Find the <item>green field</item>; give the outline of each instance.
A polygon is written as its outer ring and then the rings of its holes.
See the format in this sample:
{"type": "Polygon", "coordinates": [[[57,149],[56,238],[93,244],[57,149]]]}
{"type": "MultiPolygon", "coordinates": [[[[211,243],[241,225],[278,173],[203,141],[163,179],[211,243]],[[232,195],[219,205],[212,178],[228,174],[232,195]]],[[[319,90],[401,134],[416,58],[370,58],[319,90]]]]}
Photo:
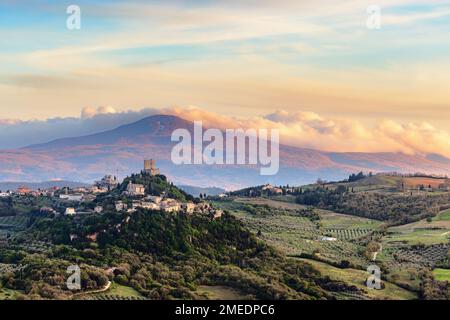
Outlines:
{"type": "Polygon", "coordinates": [[[450,209],[447,209],[447,210],[440,212],[437,216],[432,219],[435,221],[450,221],[450,209]]]}
{"type": "Polygon", "coordinates": [[[368,273],[362,270],[358,270],[349,268],[343,269],[337,268],[324,263],[313,260],[305,259],[300,260],[310,263],[324,275],[328,276],[334,280],[339,280],[351,285],[353,285],[364,292],[366,296],[372,299],[382,299],[405,300],[417,299],[417,295],[413,292],[404,289],[390,282],[383,281],[385,288],[380,290],[366,288],[365,282],[368,276],[368,273]]]}
{"type": "MultiPolygon", "coordinates": [[[[433,194],[438,194],[444,192],[444,191],[438,189],[440,185],[449,183],[448,179],[427,177],[406,177],[382,175],[375,175],[353,182],[343,182],[326,184],[325,186],[331,189],[337,188],[340,185],[352,188],[354,192],[370,192],[374,191],[381,192],[403,192],[404,189],[407,192],[411,191],[416,192],[419,185],[423,185],[426,186],[431,185],[433,189],[433,194]]],[[[431,194],[426,191],[420,191],[421,194],[431,194]]],[[[319,185],[314,184],[309,187],[314,188],[319,185]]]]}
{"type": "Polygon", "coordinates": [[[12,290],[5,288],[0,287],[0,300],[10,300],[8,299],[14,300],[20,292],[13,290],[12,290]]]}
{"type": "Polygon", "coordinates": [[[450,269],[434,269],[433,272],[434,278],[439,281],[446,281],[450,282],[450,269]]]}
{"type": "Polygon", "coordinates": [[[303,254],[314,255],[318,260],[338,264],[345,260],[357,266],[365,266],[369,261],[364,254],[365,248],[352,240],[368,235],[379,229],[382,223],[374,220],[341,214],[324,210],[315,210],[321,218],[319,221],[312,221],[307,218],[295,215],[295,209],[304,209],[304,207],[289,203],[277,201],[272,199],[253,198],[245,200],[240,198],[232,202],[218,202],[214,205],[232,211],[253,233],[260,234],[259,238],[287,255],[298,256],[303,254]],[[286,210],[270,215],[259,215],[251,214],[244,210],[242,206],[249,203],[260,205],[267,205],[272,208],[282,208],[286,210]],[[335,239],[326,239],[330,237],[335,239]]]}
{"type": "Polygon", "coordinates": [[[339,214],[331,211],[325,210],[317,209],[321,217],[321,223],[326,232],[332,236],[337,238],[341,240],[351,240],[360,238],[379,230],[383,223],[379,221],[353,216],[343,214],[339,214]]]}
{"type": "Polygon", "coordinates": [[[265,198],[261,197],[257,198],[236,198],[234,202],[241,203],[245,203],[257,205],[266,205],[270,207],[286,209],[290,210],[301,209],[305,209],[306,206],[295,203],[295,201],[289,200],[293,198],[289,196],[279,196],[277,197],[265,198]],[[280,200],[284,198],[286,200],[280,200]]]}
{"type": "Polygon", "coordinates": [[[106,293],[111,295],[115,295],[129,297],[133,297],[142,298],[143,296],[137,291],[134,288],[121,285],[116,283],[112,283],[111,287],[106,293]]]}
{"type": "Polygon", "coordinates": [[[85,298],[95,300],[140,300],[145,298],[137,291],[131,287],[121,285],[117,283],[113,282],[108,290],[104,292],[100,293],[88,294],[81,298],[85,298]]]}
{"type": "Polygon", "coordinates": [[[365,229],[376,230],[380,228],[383,224],[382,222],[375,220],[354,216],[336,213],[328,210],[317,209],[317,211],[321,217],[321,221],[322,225],[326,228],[347,229],[365,229]]]}
{"type": "Polygon", "coordinates": [[[448,243],[450,236],[450,210],[446,210],[441,212],[429,222],[425,219],[412,223],[400,226],[389,228],[387,236],[383,240],[388,243],[397,242],[401,242],[411,244],[422,244],[429,245],[443,243],[448,243]]]}
{"type": "Polygon", "coordinates": [[[29,219],[25,216],[21,215],[18,216],[12,216],[0,217],[0,225],[7,225],[17,227],[25,227],[29,219]]]}

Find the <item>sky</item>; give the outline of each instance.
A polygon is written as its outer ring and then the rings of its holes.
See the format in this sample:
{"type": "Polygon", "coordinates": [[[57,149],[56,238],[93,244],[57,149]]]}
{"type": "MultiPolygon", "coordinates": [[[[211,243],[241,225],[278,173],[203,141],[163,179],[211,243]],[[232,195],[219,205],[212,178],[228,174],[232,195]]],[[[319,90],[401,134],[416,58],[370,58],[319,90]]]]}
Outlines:
{"type": "MultiPolygon", "coordinates": [[[[301,142],[318,148],[357,151],[379,151],[438,152],[449,155],[450,95],[450,1],[371,0],[315,1],[287,0],[209,1],[99,1],[21,1],[3,0],[0,4],[0,133],[5,137],[7,132],[27,132],[32,127],[45,131],[51,123],[69,121],[82,122],[99,114],[139,114],[149,109],[177,110],[189,116],[189,110],[203,110],[203,114],[242,120],[268,119],[284,130],[290,141],[302,134],[301,142]],[[81,29],[68,30],[66,8],[73,3],[81,7],[81,29]],[[366,24],[370,4],[381,8],[381,29],[369,29],[366,24]],[[395,146],[376,138],[379,133],[396,141],[395,146]],[[315,119],[311,129],[310,118],[315,119]],[[339,140],[349,138],[345,144],[339,140]]],[[[23,138],[9,134],[11,146],[24,144],[23,138]]],[[[68,135],[92,130],[63,132],[63,126],[54,134],[68,135]]]]}

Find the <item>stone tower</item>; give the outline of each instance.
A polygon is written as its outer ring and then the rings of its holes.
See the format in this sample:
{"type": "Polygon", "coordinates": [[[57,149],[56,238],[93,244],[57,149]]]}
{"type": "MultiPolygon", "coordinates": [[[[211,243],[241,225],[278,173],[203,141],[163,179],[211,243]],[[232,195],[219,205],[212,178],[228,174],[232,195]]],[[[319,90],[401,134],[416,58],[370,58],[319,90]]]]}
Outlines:
{"type": "Polygon", "coordinates": [[[160,170],[156,168],[156,161],[153,159],[149,159],[151,160],[144,160],[144,173],[152,175],[152,176],[161,174],[160,173],[160,170]]]}

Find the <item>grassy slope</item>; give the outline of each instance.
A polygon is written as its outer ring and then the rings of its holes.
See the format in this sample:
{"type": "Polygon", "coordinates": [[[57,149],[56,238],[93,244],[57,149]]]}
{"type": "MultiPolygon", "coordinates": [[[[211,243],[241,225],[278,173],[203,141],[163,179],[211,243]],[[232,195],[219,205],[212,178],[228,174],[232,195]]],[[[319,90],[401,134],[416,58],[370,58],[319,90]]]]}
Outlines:
{"type": "Polygon", "coordinates": [[[137,291],[133,288],[121,285],[116,283],[112,283],[111,288],[104,294],[112,295],[116,295],[126,297],[130,297],[143,298],[143,296],[137,291]]]}
{"type": "Polygon", "coordinates": [[[437,216],[432,219],[435,221],[450,221],[450,209],[448,209],[441,212],[437,216]]]}
{"type": "Polygon", "coordinates": [[[322,219],[319,226],[306,218],[292,215],[281,215],[255,216],[245,211],[240,209],[242,203],[262,204],[263,203],[275,208],[286,208],[285,205],[291,205],[290,209],[294,208],[298,209],[304,207],[293,204],[289,204],[282,202],[273,200],[254,198],[243,200],[239,197],[236,202],[218,202],[215,205],[231,211],[254,233],[261,231],[262,234],[260,238],[264,241],[288,255],[299,255],[303,253],[311,254],[315,252],[319,259],[339,264],[341,260],[348,260],[354,264],[363,266],[368,263],[367,259],[360,253],[365,249],[358,245],[340,238],[340,233],[335,233],[335,231],[343,230],[358,229],[363,230],[362,235],[373,230],[377,230],[383,223],[374,220],[358,217],[340,214],[324,210],[317,210],[322,219]],[[327,234],[338,237],[338,241],[324,241],[320,239],[327,234]]]}
{"type": "Polygon", "coordinates": [[[392,227],[388,229],[389,234],[383,240],[388,243],[399,241],[405,241],[411,244],[415,244],[422,243],[428,245],[448,242],[450,238],[450,210],[445,210],[435,217],[429,222],[425,219],[412,223],[396,227],[392,227]]]}
{"type": "Polygon", "coordinates": [[[234,200],[239,203],[245,203],[257,205],[268,205],[269,207],[287,209],[291,210],[300,209],[304,209],[307,207],[306,206],[298,204],[288,201],[279,201],[274,199],[264,198],[238,198],[234,200]]]}
{"type": "Polygon", "coordinates": [[[18,293],[19,295],[19,291],[9,289],[5,288],[0,288],[0,300],[5,300],[10,299],[14,300],[17,295],[18,293]]]}
{"type": "Polygon", "coordinates": [[[346,283],[353,285],[366,292],[369,297],[375,299],[385,299],[406,300],[415,299],[418,297],[414,293],[401,288],[394,284],[384,281],[385,288],[381,290],[368,289],[365,284],[365,282],[368,276],[368,273],[362,270],[350,269],[340,269],[321,262],[307,259],[300,259],[312,264],[316,268],[324,275],[328,275],[331,279],[344,281],[346,283]]]}
{"type": "Polygon", "coordinates": [[[439,281],[446,281],[450,282],[450,269],[436,269],[432,271],[435,279],[439,281]]]}
{"type": "Polygon", "coordinates": [[[100,293],[91,294],[85,295],[88,297],[94,299],[98,298],[101,296],[115,296],[123,298],[137,298],[141,299],[144,298],[140,293],[133,288],[126,286],[121,285],[117,283],[113,282],[111,285],[110,289],[104,292],[100,293]]]}
{"type": "Polygon", "coordinates": [[[369,229],[376,230],[380,228],[383,224],[382,222],[376,220],[360,217],[342,214],[336,213],[332,211],[326,210],[318,209],[321,219],[322,225],[326,228],[334,228],[357,229],[369,229]]]}
{"type": "MultiPolygon", "coordinates": [[[[386,176],[382,176],[374,175],[376,176],[369,177],[353,182],[343,182],[339,183],[327,184],[330,188],[334,188],[339,185],[343,185],[354,189],[355,192],[370,191],[385,191],[389,190],[393,188],[401,188],[402,183],[406,189],[416,189],[420,185],[428,186],[430,185],[436,190],[439,186],[439,185],[448,183],[447,179],[434,178],[418,177],[406,177],[386,176]]],[[[311,185],[314,187],[318,185],[311,185]]]]}

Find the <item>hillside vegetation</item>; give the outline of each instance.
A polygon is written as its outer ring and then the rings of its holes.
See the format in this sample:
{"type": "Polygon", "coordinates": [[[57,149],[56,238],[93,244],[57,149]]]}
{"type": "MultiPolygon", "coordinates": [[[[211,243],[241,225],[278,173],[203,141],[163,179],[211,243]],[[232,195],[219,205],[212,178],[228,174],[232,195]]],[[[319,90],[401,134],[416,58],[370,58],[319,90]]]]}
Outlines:
{"type": "MultiPolygon", "coordinates": [[[[330,280],[310,265],[300,261],[289,260],[282,254],[261,241],[233,216],[225,213],[221,218],[215,219],[206,215],[196,214],[170,213],[140,209],[132,213],[111,212],[106,205],[105,213],[93,215],[57,216],[33,215],[28,229],[16,234],[8,240],[8,246],[0,249],[0,263],[6,264],[10,271],[0,274],[0,282],[5,289],[20,293],[20,297],[36,299],[63,299],[82,298],[78,293],[102,291],[112,281],[111,295],[117,298],[127,288],[127,293],[138,292],[130,296],[151,299],[205,299],[204,291],[198,289],[208,287],[225,287],[250,299],[333,299],[336,292],[354,290],[342,282],[330,280]],[[78,265],[82,271],[81,292],[72,292],[66,288],[67,268],[71,265],[78,265]]],[[[180,199],[189,199],[187,195],[160,176],[153,177],[134,175],[124,181],[119,188],[99,197],[100,204],[113,202],[127,183],[142,183],[150,194],[164,192],[180,199]]],[[[103,299],[108,299],[108,292],[99,294],[103,299]]]]}

